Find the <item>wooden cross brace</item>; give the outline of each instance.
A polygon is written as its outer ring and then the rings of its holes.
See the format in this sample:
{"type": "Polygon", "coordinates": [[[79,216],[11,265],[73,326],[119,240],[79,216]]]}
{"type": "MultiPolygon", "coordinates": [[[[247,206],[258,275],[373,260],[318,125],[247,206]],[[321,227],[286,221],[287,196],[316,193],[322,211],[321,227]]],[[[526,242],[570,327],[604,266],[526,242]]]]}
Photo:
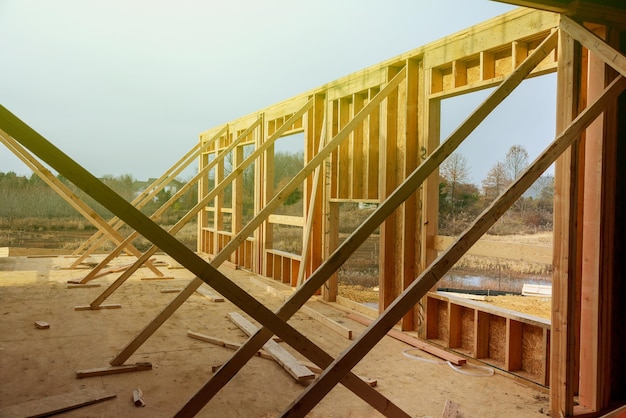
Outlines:
{"type": "MultiPolygon", "coordinates": [[[[198,276],[180,295],[183,301],[204,281],[262,324],[275,330],[278,335],[321,367],[325,367],[333,360],[330,356],[285,322],[281,320],[267,308],[240,288],[148,218],[48,141],[5,108],[0,105],[0,127],[5,128],[8,134],[49,164],[100,203],[116,214],[125,222],[198,276]]],[[[344,380],[344,384],[382,413],[389,416],[410,416],[353,374],[349,373],[344,380]]],[[[156,327],[148,325],[150,336],[170,314],[180,305],[166,311],[161,322],[155,320],[156,327]]],[[[387,85],[389,91],[396,88],[403,77],[396,77],[395,82],[387,85]]],[[[370,110],[376,107],[386,95],[381,95],[380,100],[372,100],[370,110]]],[[[318,155],[317,165],[321,164],[325,156],[318,155]]],[[[314,100],[310,100],[303,112],[311,107],[314,100]]],[[[335,146],[341,141],[337,138],[335,146]]],[[[134,350],[139,346],[127,348],[134,350]]],[[[348,132],[341,139],[347,138],[348,132]]]]}

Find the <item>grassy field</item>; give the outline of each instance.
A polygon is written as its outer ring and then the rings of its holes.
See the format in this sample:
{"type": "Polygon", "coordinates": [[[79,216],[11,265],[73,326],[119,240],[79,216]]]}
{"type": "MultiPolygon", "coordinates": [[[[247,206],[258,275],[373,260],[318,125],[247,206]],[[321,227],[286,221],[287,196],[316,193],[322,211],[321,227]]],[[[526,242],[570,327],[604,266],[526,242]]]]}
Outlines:
{"type": "MultiPolygon", "coordinates": [[[[56,218],[52,219],[28,218],[13,219],[10,223],[0,217],[0,247],[22,247],[64,249],[70,251],[77,248],[97,231],[95,227],[84,220],[56,218]]],[[[197,227],[195,221],[189,223],[182,228],[176,236],[183,243],[192,250],[196,250],[197,227]]],[[[133,243],[139,250],[146,251],[152,244],[140,235],[133,243]]],[[[107,241],[97,250],[102,252],[110,251],[116,247],[112,241],[107,241]]],[[[132,231],[128,228],[123,228],[119,231],[122,236],[128,236],[132,231]]],[[[169,229],[172,225],[161,225],[165,230],[169,229]]]]}

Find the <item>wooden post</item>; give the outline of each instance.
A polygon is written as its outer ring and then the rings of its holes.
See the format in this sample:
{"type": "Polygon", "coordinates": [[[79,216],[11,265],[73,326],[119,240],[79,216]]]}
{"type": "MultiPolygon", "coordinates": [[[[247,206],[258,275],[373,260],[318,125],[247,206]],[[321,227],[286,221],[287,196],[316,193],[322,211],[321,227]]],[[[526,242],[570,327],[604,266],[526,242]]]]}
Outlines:
{"type": "MultiPolygon", "coordinates": [[[[580,214],[578,182],[579,169],[578,164],[579,142],[575,141],[571,147],[556,160],[555,171],[554,213],[560,214],[555,219],[553,248],[555,269],[553,274],[551,350],[550,357],[550,412],[552,416],[571,416],[573,412],[574,394],[577,389],[575,385],[577,369],[576,364],[578,341],[578,331],[576,325],[576,311],[579,305],[576,283],[580,276],[579,264],[580,250],[576,227],[580,214]]],[[[559,30],[559,56],[557,78],[557,109],[556,128],[559,133],[573,120],[578,110],[579,92],[577,88],[577,79],[581,60],[580,51],[576,49],[574,39],[562,30],[559,30]]]]}
{"type": "MultiPolygon", "coordinates": [[[[324,203],[322,224],[323,236],[323,250],[324,260],[328,258],[335,250],[339,243],[339,205],[336,201],[332,201],[333,193],[337,188],[338,165],[337,160],[339,153],[335,151],[323,162],[323,191],[324,203]]],[[[324,301],[331,302],[335,302],[338,294],[338,276],[335,272],[321,289],[322,297],[324,301]]],[[[327,109],[326,117],[331,118],[331,123],[325,128],[331,132],[331,137],[336,136],[339,132],[339,117],[337,108],[339,100],[333,102],[331,109],[327,109]]]]}
{"type": "MultiPolygon", "coordinates": [[[[254,213],[255,218],[263,208],[264,184],[263,180],[265,161],[262,155],[255,161],[254,170],[254,213]]],[[[258,228],[254,233],[254,272],[258,274],[263,274],[265,262],[265,249],[263,244],[265,240],[264,232],[264,228],[258,228]]],[[[255,141],[256,149],[261,148],[265,142],[266,136],[266,128],[265,130],[266,121],[265,114],[262,114],[262,129],[258,130],[255,136],[255,141]]]]}
{"type": "MultiPolygon", "coordinates": [[[[364,168],[366,161],[363,157],[364,147],[363,149],[364,130],[365,121],[356,126],[353,132],[353,139],[351,149],[352,160],[351,163],[351,198],[357,200],[363,199],[364,182],[363,178],[368,174],[364,168]]],[[[352,95],[352,118],[364,107],[364,98],[363,94],[359,92],[352,95]]]]}
{"type": "Polygon", "coordinates": [[[489,355],[489,338],[490,318],[490,314],[476,309],[474,319],[474,357],[477,359],[487,358],[489,355]]]}
{"type": "MultiPolygon", "coordinates": [[[[589,126],[585,133],[583,175],[582,221],[581,294],[580,319],[580,366],[579,403],[591,411],[598,411],[601,407],[599,396],[601,389],[599,373],[604,373],[605,369],[597,369],[601,362],[601,344],[599,332],[600,296],[600,284],[604,279],[600,267],[603,249],[602,229],[603,189],[602,191],[604,158],[603,154],[605,121],[600,117],[589,126]]],[[[605,63],[593,53],[589,53],[587,60],[587,90],[586,94],[587,100],[594,100],[603,91],[605,84],[605,63]]],[[[605,34],[603,28],[596,34],[603,38],[605,34]]]]}
{"type": "MultiPolygon", "coordinates": [[[[438,169],[428,177],[422,186],[421,201],[422,211],[420,221],[421,222],[419,272],[425,270],[436,258],[438,254],[434,247],[434,239],[438,232],[439,192],[439,176],[438,169]]],[[[430,97],[433,81],[433,69],[422,69],[423,81],[419,103],[421,114],[422,127],[418,131],[420,135],[420,158],[424,159],[438,147],[440,142],[441,100],[430,97]]],[[[418,314],[419,322],[417,326],[418,335],[422,338],[426,338],[427,332],[427,321],[433,321],[429,316],[428,298],[423,298],[418,305],[418,314]]]]}
{"type": "MultiPolygon", "coordinates": [[[[274,193],[274,146],[273,141],[262,155],[263,165],[262,177],[260,179],[262,186],[262,190],[260,202],[260,209],[267,207],[267,203],[272,200],[274,193]]],[[[262,271],[264,276],[273,276],[272,271],[274,260],[267,256],[267,250],[273,248],[273,224],[265,219],[261,227],[263,238],[261,244],[262,250],[261,261],[263,266],[262,271]]],[[[274,121],[266,121],[265,126],[265,138],[271,138],[275,129],[273,125],[274,121]]]]}
{"type": "MultiPolygon", "coordinates": [[[[320,220],[322,212],[321,207],[320,196],[322,192],[322,187],[320,178],[324,166],[320,165],[315,169],[312,181],[310,185],[311,192],[307,194],[310,198],[305,200],[307,204],[305,208],[306,212],[306,222],[303,231],[303,246],[297,280],[297,285],[300,286],[304,280],[307,274],[307,270],[312,271],[307,266],[313,266],[317,267],[321,261],[319,255],[314,261],[313,256],[322,252],[321,243],[321,224],[320,220]],[[317,248],[311,241],[316,238],[317,248]]],[[[326,131],[326,123],[324,119],[322,126],[318,143],[317,153],[321,152],[325,145],[326,131]]]]}
{"type": "MultiPolygon", "coordinates": [[[[197,244],[196,251],[200,253],[207,251],[207,239],[203,229],[208,227],[208,215],[206,210],[200,210],[198,214],[197,223],[197,244]]],[[[197,201],[199,201],[208,193],[209,187],[209,182],[206,174],[199,178],[197,192],[197,201]]],[[[209,164],[209,157],[208,153],[202,153],[199,159],[199,164],[198,171],[202,173],[202,168],[209,164]]]]}
{"type": "MultiPolygon", "coordinates": [[[[325,229],[324,250],[325,258],[327,258],[335,251],[339,244],[339,203],[328,201],[325,213],[325,229]]],[[[331,302],[335,302],[338,295],[338,276],[335,271],[322,287],[322,297],[324,301],[331,302]]]]}
{"type": "MultiPolygon", "coordinates": [[[[397,162],[397,124],[398,94],[396,89],[388,97],[381,109],[380,128],[380,165],[379,196],[381,200],[386,199],[397,186],[396,172],[397,162]]],[[[397,258],[396,236],[402,236],[397,234],[397,212],[393,212],[380,227],[379,276],[379,312],[383,311],[395,298],[400,293],[397,283],[398,273],[396,264],[397,258]]],[[[390,66],[388,78],[392,77],[397,70],[390,66]]]]}
{"type": "MultiPolygon", "coordinates": [[[[324,185],[324,163],[316,170],[314,175],[305,181],[304,194],[304,201],[307,205],[302,212],[307,220],[303,235],[303,247],[301,263],[298,274],[298,286],[307,277],[321,264],[323,257],[323,218],[325,199],[323,195],[324,185]]],[[[328,131],[326,117],[327,113],[325,96],[317,94],[315,98],[314,109],[306,114],[305,145],[305,165],[321,150],[320,143],[325,143],[328,131]]]]}
{"type": "Polygon", "coordinates": [[[505,358],[505,369],[509,371],[514,371],[521,370],[522,364],[522,349],[523,325],[521,322],[513,320],[510,318],[506,318],[506,340],[505,345],[506,349],[505,358]]]}
{"type": "MultiPolygon", "coordinates": [[[[231,229],[230,231],[233,236],[237,235],[243,226],[243,197],[244,193],[243,188],[243,176],[239,176],[232,182],[232,198],[231,229]]],[[[233,167],[238,167],[244,159],[243,146],[238,146],[233,149],[233,167]]],[[[239,259],[244,255],[242,249],[238,248],[233,255],[233,262],[239,265],[243,264],[242,260],[239,259]]]]}
{"type": "MultiPolygon", "coordinates": [[[[419,157],[418,122],[418,112],[419,62],[409,59],[406,64],[407,74],[404,98],[402,105],[405,120],[403,129],[404,155],[404,164],[402,176],[403,180],[421,164],[419,157]]],[[[402,290],[406,289],[414,280],[418,272],[418,266],[420,261],[421,215],[418,202],[418,190],[404,202],[402,214],[402,282],[402,290]]],[[[412,308],[402,319],[401,326],[403,330],[414,330],[417,326],[419,313],[417,308],[412,308]]]]}
{"type": "MultiPolygon", "coordinates": [[[[338,199],[351,199],[351,173],[352,169],[351,164],[350,141],[353,134],[352,132],[339,144],[337,174],[338,190],[338,199]]],[[[351,117],[352,102],[351,97],[345,97],[338,100],[338,122],[339,130],[342,130],[347,124],[351,117]]]]}

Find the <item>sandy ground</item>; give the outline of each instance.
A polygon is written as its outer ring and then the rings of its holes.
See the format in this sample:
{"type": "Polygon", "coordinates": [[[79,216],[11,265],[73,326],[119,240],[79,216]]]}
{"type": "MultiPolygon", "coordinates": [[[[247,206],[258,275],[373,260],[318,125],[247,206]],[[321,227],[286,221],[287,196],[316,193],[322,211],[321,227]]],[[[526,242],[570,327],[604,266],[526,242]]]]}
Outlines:
{"type": "MultiPolygon", "coordinates": [[[[150,276],[149,270],[141,269],[104,303],[122,303],[121,310],[75,311],[73,306],[89,304],[118,274],[95,280],[102,288],[67,289],[66,280],[84,275],[84,270],[65,270],[72,260],[62,257],[50,258],[0,257],[0,409],[49,396],[66,394],[85,389],[103,389],[116,394],[117,398],[65,413],[69,417],[171,417],[211,377],[211,366],[225,362],[233,351],[186,337],[189,330],[237,342],[245,342],[245,335],[225,317],[229,312],[240,311],[229,302],[217,303],[195,294],[129,359],[128,363],[151,362],[153,370],[80,379],[75,378],[76,371],[106,366],[173,298],[173,294],[160,292],[166,288],[185,286],[192,277],[186,270],[161,267],[166,275],[175,276],[174,280],[142,282],[141,278],[150,276]],[[135,388],[143,390],[146,406],[138,408],[132,404],[132,393],[135,388]],[[33,323],[39,320],[48,322],[51,329],[37,329],[33,323]]],[[[386,337],[353,369],[358,375],[378,380],[378,390],[414,417],[440,417],[446,400],[457,402],[466,417],[542,417],[548,406],[546,394],[498,373],[490,377],[478,377],[461,374],[444,364],[414,360],[402,354],[408,345],[386,337]]],[[[207,417],[276,417],[303,389],[275,362],[257,357],[252,359],[216,396],[198,415],[207,417]]],[[[310,417],[376,417],[378,413],[344,387],[338,386],[310,413],[310,417]]],[[[306,315],[299,313],[289,323],[335,357],[352,343],[306,315]]],[[[281,302],[251,280],[252,274],[223,267],[222,272],[267,306],[276,309],[281,302]]],[[[350,328],[358,335],[364,327],[346,318],[346,312],[314,301],[310,306],[350,328]]],[[[413,350],[420,358],[433,359],[430,355],[413,350]]],[[[169,264],[169,259],[161,254],[159,259],[169,264]]],[[[122,258],[120,264],[130,260],[122,258]]]]}

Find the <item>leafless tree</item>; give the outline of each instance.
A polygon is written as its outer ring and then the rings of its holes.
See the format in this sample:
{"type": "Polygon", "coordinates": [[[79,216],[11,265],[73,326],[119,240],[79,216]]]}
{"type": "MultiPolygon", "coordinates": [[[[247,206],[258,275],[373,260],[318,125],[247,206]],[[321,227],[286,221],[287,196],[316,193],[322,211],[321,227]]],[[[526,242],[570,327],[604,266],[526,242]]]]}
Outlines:
{"type": "Polygon", "coordinates": [[[482,181],[483,195],[486,201],[491,202],[510,184],[511,180],[507,173],[504,162],[497,162],[491,169],[484,180],[482,181]]]}
{"type": "Polygon", "coordinates": [[[462,184],[467,182],[469,170],[468,165],[467,158],[463,155],[459,153],[453,153],[440,165],[440,176],[444,179],[446,184],[449,189],[448,197],[452,214],[454,216],[456,209],[456,203],[458,199],[459,187],[462,184]]]}
{"type": "Polygon", "coordinates": [[[513,145],[506,154],[504,163],[504,167],[508,178],[512,181],[516,179],[527,167],[529,163],[529,157],[528,153],[525,148],[521,145],[513,145]]]}

